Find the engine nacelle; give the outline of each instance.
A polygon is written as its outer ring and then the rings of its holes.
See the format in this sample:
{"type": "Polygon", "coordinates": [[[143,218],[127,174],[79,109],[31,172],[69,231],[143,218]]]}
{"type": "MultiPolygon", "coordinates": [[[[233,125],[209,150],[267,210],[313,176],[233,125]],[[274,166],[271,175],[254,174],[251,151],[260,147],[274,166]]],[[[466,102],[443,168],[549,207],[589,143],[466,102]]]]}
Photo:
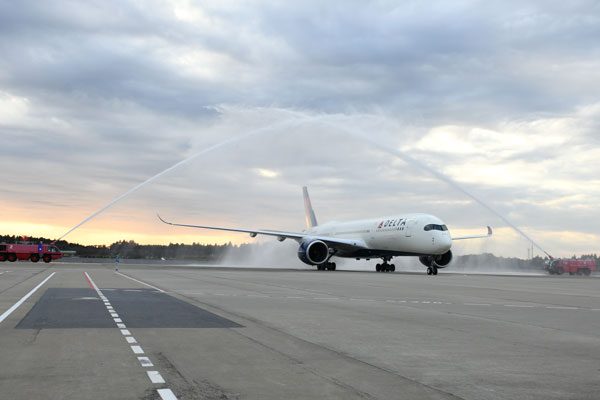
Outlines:
{"type": "Polygon", "coordinates": [[[443,268],[447,266],[452,260],[453,256],[452,252],[450,250],[445,253],[441,255],[425,256],[420,256],[419,259],[422,264],[430,268],[434,260],[438,268],[443,268]]]}
{"type": "Polygon", "coordinates": [[[325,262],[329,255],[329,248],[326,243],[320,240],[314,240],[302,242],[298,250],[298,256],[300,260],[309,265],[319,265],[325,262]]]}

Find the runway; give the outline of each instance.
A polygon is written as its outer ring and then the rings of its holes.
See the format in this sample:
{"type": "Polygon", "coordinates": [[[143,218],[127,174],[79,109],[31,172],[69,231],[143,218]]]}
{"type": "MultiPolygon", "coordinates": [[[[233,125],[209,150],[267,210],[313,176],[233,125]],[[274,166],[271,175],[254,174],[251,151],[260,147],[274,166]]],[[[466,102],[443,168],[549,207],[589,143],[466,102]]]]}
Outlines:
{"type": "Polygon", "coordinates": [[[0,399],[318,399],[597,399],[600,388],[600,280],[580,277],[539,277],[444,274],[433,277],[418,274],[205,268],[124,264],[116,274],[113,264],[33,263],[1,263],[0,272],[0,399]]]}

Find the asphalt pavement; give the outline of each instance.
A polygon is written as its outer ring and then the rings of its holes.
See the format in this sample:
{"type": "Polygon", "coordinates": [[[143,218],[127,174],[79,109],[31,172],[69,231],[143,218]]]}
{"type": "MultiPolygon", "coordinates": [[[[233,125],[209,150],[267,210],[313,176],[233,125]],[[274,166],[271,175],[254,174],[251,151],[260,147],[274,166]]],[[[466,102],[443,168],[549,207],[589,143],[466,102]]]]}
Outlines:
{"type": "Polygon", "coordinates": [[[0,399],[22,399],[444,399],[598,399],[600,390],[600,279],[580,277],[485,276],[443,273],[435,277],[418,274],[260,269],[208,268],[122,264],[118,273],[111,264],[48,263],[0,263],[0,399]]]}

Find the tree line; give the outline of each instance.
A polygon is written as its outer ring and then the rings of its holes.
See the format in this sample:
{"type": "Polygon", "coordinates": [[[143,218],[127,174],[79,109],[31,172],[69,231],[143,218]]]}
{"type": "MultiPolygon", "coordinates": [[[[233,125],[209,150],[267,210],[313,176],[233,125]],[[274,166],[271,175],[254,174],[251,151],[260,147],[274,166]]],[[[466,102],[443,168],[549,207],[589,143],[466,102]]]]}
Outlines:
{"type": "MultiPolygon", "coordinates": [[[[194,243],[190,244],[178,243],[170,243],[167,245],[143,245],[131,240],[126,240],[118,241],[110,245],[83,245],[76,243],[72,243],[64,240],[60,240],[54,243],[61,251],[75,252],[76,256],[84,258],[115,258],[117,257],[125,259],[182,259],[214,262],[220,260],[228,251],[244,252],[249,245],[245,244],[237,245],[230,243],[220,245],[218,244],[208,244],[194,243]]],[[[23,238],[22,236],[0,235],[0,243],[51,243],[52,240],[42,237],[31,237],[23,238]]]]}
{"type": "MultiPolygon", "coordinates": [[[[140,259],[164,259],[189,260],[209,262],[219,262],[226,254],[244,257],[252,253],[261,244],[247,244],[235,245],[231,243],[223,244],[208,244],[194,243],[190,244],[178,243],[170,243],[166,245],[143,245],[131,240],[118,241],[110,245],[83,245],[62,240],[54,243],[60,250],[74,252],[76,256],[84,258],[107,258],[140,259]]],[[[500,257],[490,254],[480,254],[476,255],[467,255],[455,257],[454,265],[471,266],[486,266],[495,265],[517,269],[542,269],[547,258],[535,257],[530,260],[500,257]]],[[[0,235],[0,243],[19,243],[23,242],[34,243],[52,243],[50,239],[42,237],[27,237],[11,235],[0,235]]],[[[600,256],[596,254],[586,254],[578,257],[574,256],[571,258],[586,259],[594,259],[600,267],[600,256]]]]}

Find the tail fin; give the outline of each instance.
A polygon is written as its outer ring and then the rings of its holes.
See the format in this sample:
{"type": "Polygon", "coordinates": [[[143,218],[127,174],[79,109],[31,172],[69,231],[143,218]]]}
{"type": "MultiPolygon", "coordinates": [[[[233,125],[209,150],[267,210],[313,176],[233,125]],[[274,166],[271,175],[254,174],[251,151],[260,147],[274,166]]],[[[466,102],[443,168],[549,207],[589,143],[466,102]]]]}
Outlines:
{"type": "Polygon", "coordinates": [[[308,191],[306,186],[303,187],[303,192],[305,212],[306,224],[309,229],[314,227],[318,225],[314,211],[312,207],[311,201],[309,196],[308,191]]]}

